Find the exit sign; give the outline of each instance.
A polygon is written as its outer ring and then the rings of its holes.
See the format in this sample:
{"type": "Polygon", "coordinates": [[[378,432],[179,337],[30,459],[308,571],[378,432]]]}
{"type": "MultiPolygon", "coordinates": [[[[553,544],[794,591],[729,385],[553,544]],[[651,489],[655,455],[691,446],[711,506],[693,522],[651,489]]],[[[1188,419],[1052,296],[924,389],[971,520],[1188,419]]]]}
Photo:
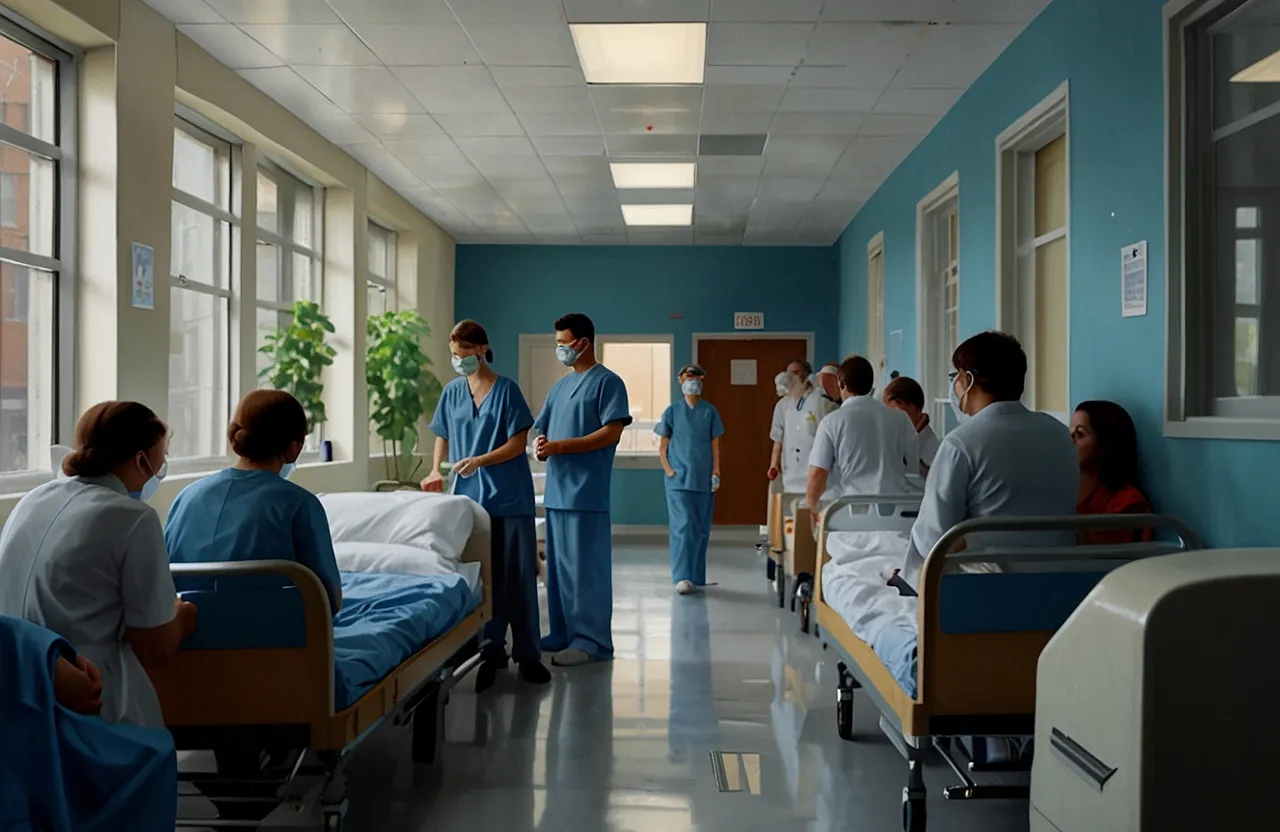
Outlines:
{"type": "Polygon", "coordinates": [[[739,312],[734,314],[734,330],[760,330],[764,329],[764,314],[760,312],[739,312]]]}

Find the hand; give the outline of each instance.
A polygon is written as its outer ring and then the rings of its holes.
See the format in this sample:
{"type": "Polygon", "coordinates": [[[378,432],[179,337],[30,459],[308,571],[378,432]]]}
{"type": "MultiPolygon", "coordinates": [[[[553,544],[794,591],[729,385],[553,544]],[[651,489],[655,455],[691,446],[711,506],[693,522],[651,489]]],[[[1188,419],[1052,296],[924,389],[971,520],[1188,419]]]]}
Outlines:
{"type": "Polygon", "coordinates": [[[421,483],[421,487],[422,491],[427,492],[443,493],[444,489],[444,476],[437,470],[428,475],[421,483]]]}
{"type": "Polygon", "coordinates": [[[560,453],[561,444],[557,441],[549,441],[544,437],[540,437],[539,454],[539,459],[544,461],[549,458],[560,453]]]}
{"type": "Polygon", "coordinates": [[[465,478],[469,477],[477,471],[481,467],[479,463],[479,457],[468,457],[457,462],[454,466],[453,470],[457,476],[465,478]]]}
{"type": "Polygon", "coordinates": [[[666,467],[665,470],[666,476],[669,478],[673,478],[677,476],[677,472],[671,467],[666,467]]]}
{"type": "Polygon", "coordinates": [[[713,474],[711,488],[713,494],[718,491],[721,485],[721,479],[720,474],[717,472],[713,474]]]}
{"type": "Polygon", "coordinates": [[[768,479],[772,481],[776,480],[780,473],[779,467],[775,466],[771,466],[768,470],[767,475],[768,479]]]}
{"type": "Polygon", "coordinates": [[[102,708],[101,696],[102,688],[100,673],[94,665],[82,656],[77,656],[74,664],[65,658],[60,657],[57,661],[54,680],[55,697],[59,704],[77,713],[89,715],[98,715],[102,708]]]}
{"type": "Polygon", "coordinates": [[[546,451],[547,446],[550,444],[544,434],[537,437],[535,444],[535,455],[538,461],[545,461],[549,455],[546,451]]]}
{"type": "Polygon", "coordinates": [[[197,610],[194,604],[184,601],[179,598],[176,602],[176,617],[179,618],[182,635],[184,639],[194,631],[196,626],[197,610]]]}

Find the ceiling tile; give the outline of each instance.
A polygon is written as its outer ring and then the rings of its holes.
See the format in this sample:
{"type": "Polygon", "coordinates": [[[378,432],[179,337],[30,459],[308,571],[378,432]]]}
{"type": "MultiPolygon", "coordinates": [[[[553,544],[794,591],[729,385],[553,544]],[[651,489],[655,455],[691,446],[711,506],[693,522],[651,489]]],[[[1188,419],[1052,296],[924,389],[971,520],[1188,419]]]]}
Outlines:
{"type": "Polygon", "coordinates": [[[403,139],[440,135],[444,132],[432,116],[421,114],[387,113],[354,115],[355,120],[372,133],[380,138],[403,139]]]}
{"type": "Polygon", "coordinates": [[[945,114],[959,99],[965,91],[961,89],[890,89],[886,90],[875,106],[874,112],[879,113],[906,114],[945,114]]]}
{"type": "Polygon", "coordinates": [[[445,0],[328,0],[329,4],[341,15],[346,22],[354,26],[362,24],[389,24],[407,26],[418,24],[456,24],[456,19],[445,0]]]}
{"type": "Polygon", "coordinates": [[[606,146],[611,156],[692,156],[696,154],[698,139],[697,135],[610,134],[605,136],[606,146]]]}
{"type": "Polygon", "coordinates": [[[591,97],[598,110],[636,111],[677,110],[699,111],[702,105],[703,89],[698,86],[636,86],[594,85],[589,88],[591,97]]]}
{"type": "Polygon", "coordinates": [[[737,135],[763,134],[768,132],[773,119],[772,113],[761,113],[703,112],[701,120],[701,132],[710,134],[737,135]]]}
{"type": "Polygon", "coordinates": [[[653,138],[669,138],[698,134],[700,121],[699,112],[675,110],[663,112],[643,112],[605,111],[597,113],[602,131],[607,134],[635,134],[637,138],[646,136],[653,138]]]}
{"type": "Polygon", "coordinates": [[[833,178],[828,181],[815,199],[814,205],[831,204],[863,204],[871,197],[882,182],[884,177],[878,175],[873,179],[859,181],[833,178]]]}
{"type": "Polygon", "coordinates": [[[743,232],[726,232],[704,231],[700,229],[695,229],[695,245],[722,246],[740,246],[743,241],[743,232]]]}
{"type": "Polygon", "coordinates": [[[507,113],[511,110],[484,66],[464,67],[397,67],[392,70],[431,114],[462,113],[507,113]]]}
{"type": "MultiPolygon", "coordinates": [[[[919,48],[922,38],[928,27],[912,25],[851,23],[819,23],[814,30],[805,62],[806,67],[842,67],[845,72],[837,74],[840,86],[886,87],[916,48],[919,48]]],[[[831,73],[813,73],[815,79],[831,73]]],[[[811,74],[797,72],[797,79],[811,74]]],[[[828,78],[826,83],[834,83],[828,78]]]]}
{"type": "Polygon", "coordinates": [[[823,5],[823,0],[715,0],[712,8],[711,21],[716,22],[816,22],[823,5]]]}
{"type": "Polygon", "coordinates": [[[875,89],[793,88],[787,91],[780,106],[780,112],[825,113],[854,112],[870,112],[880,98],[883,91],[875,89]]]}
{"type": "Polygon", "coordinates": [[[341,20],[324,0],[206,0],[221,16],[231,23],[266,24],[340,24],[341,20]]]}
{"type": "Polygon", "coordinates": [[[575,157],[589,155],[603,155],[605,151],[604,140],[602,136],[532,136],[531,140],[538,153],[543,156],[568,156],[575,157]]]}
{"type": "Polygon", "coordinates": [[[939,122],[939,116],[931,114],[898,114],[873,112],[867,115],[858,134],[864,136],[924,136],[939,122]]]}
{"type": "Polygon", "coordinates": [[[828,0],[820,18],[824,21],[883,21],[890,20],[947,23],[1028,23],[1048,4],[1048,0],[828,0]]]}
{"type": "Polygon", "coordinates": [[[579,66],[559,67],[529,66],[491,66],[490,71],[496,83],[504,90],[515,87],[577,87],[585,84],[583,72],[579,66]]]}
{"type": "Polygon", "coordinates": [[[564,136],[585,137],[600,136],[602,132],[597,118],[594,113],[583,113],[579,114],[520,114],[519,120],[528,136],[564,136]]]}
{"type": "Polygon", "coordinates": [[[595,110],[586,84],[574,87],[568,86],[534,87],[509,87],[503,90],[504,95],[511,108],[518,114],[594,114],[595,110]]]}
{"type": "Polygon", "coordinates": [[[856,134],[866,118],[864,113],[798,113],[780,112],[774,118],[770,133],[774,135],[851,135],[856,134]]]}
{"type": "Polygon", "coordinates": [[[536,152],[527,138],[521,137],[472,137],[458,138],[456,142],[460,149],[474,162],[478,158],[507,158],[517,156],[536,156],[536,152]]]}
{"type": "Polygon", "coordinates": [[[692,228],[683,229],[628,228],[627,239],[629,244],[642,245],[684,246],[693,245],[694,233],[692,228]]]}
{"type": "Polygon", "coordinates": [[[577,54],[568,27],[562,24],[546,25],[470,24],[466,28],[486,64],[493,66],[529,66],[574,67],[578,66],[577,54]]]}
{"type": "Polygon", "coordinates": [[[706,22],[709,16],[710,0],[564,0],[564,7],[569,21],[576,23],[638,23],[661,22],[706,22]]]}
{"type": "Polygon", "coordinates": [[[1023,27],[1019,25],[945,25],[929,27],[919,47],[915,49],[893,81],[894,87],[966,87],[978,78],[1017,36],[1023,27]]]}
{"type": "Polygon", "coordinates": [[[435,118],[446,133],[453,137],[524,137],[524,131],[516,117],[509,113],[497,113],[493,114],[440,114],[435,118]]]}
{"type": "Polygon", "coordinates": [[[450,137],[443,135],[425,136],[411,140],[387,140],[382,143],[392,154],[404,161],[417,158],[426,155],[461,155],[460,150],[450,137]]]}
{"type": "Polygon", "coordinates": [[[852,137],[815,136],[811,137],[789,136],[771,136],[765,152],[766,165],[764,173],[766,177],[817,177],[825,179],[842,155],[852,137]]]}
{"type": "Polygon", "coordinates": [[[783,203],[799,203],[803,208],[814,199],[825,183],[825,177],[771,177],[767,176],[761,179],[757,200],[757,205],[761,201],[783,203]]]}
{"type": "Polygon", "coordinates": [[[450,0],[450,5],[459,20],[465,25],[476,23],[521,24],[551,24],[562,23],[565,18],[559,0],[450,0]]]}
{"type": "Polygon", "coordinates": [[[151,7],[172,23],[216,24],[225,22],[224,18],[215,11],[203,0],[143,0],[151,7]]]}
{"type": "Polygon", "coordinates": [[[889,173],[908,156],[919,140],[908,137],[857,137],[850,145],[831,174],[832,178],[852,178],[881,176],[889,173]]]}
{"type": "Polygon", "coordinates": [[[461,26],[452,23],[429,25],[355,24],[356,32],[383,63],[389,66],[423,66],[481,64],[481,59],[461,26]]]}
{"type": "Polygon", "coordinates": [[[702,175],[699,179],[697,190],[698,200],[723,204],[740,205],[744,203],[748,208],[758,192],[760,183],[759,177],[755,175],[733,176],[716,176],[702,175]]]}
{"type": "Polygon", "coordinates": [[[785,86],[790,82],[794,69],[791,65],[775,66],[719,66],[714,65],[706,67],[706,86],[721,85],[750,85],[785,86]]]}
{"type": "Polygon", "coordinates": [[[796,69],[791,86],[796,87],[865,88],[884,89],[893,78],[893,67],[885,71],[861,72],[846,66],[803,66],[796,69]]]}
{"type": "Polygon", "coordinates": [[[706,88],[703,101],[703,113],[723,112],[728,113],[765,113],[772,114],[777,108],[786,90],[786,86],[740,85],[717,85],[706,88]]]}
{"type": "Polygon", "coordinates": [[[1049,0],[953,0],[948,15],[949,22],[958,23],[1001,23],[1028,24],[1049,5],[1049,0]]]}
{"type": "Polygon", "coordinates": [[[291,68],[287,67],[240,70],[238,74],[299,117],[308,112],[331,111],[341,112],[336,106],[291,68]]]}
{"type": "Polygon", "coordinates": [[[278,56],[231,24],[192,24],[194,25],[178,25],[177,29],[227,67],[237,70],[284,66],[285,62],[278,56]]]}
{"type": "Polygon", "coordinates": [[[296,66],[296,71],[347,113],[356,114],[387,113],[422,113],[422,107],[397,78],[384,67],[318,66],[296,66]]]}
{"type": "Polygon", "coordinates": [[[733,177],[750,176],[758,177],[763,171],[765,161],[763,157],[735,157],[701,156],[697,158],[700,184],[705,177],[722,176],[729,176],[733,177]]]}
{"type": "Polygon", "coordinates": [[[412,187],[422,186],[421,179],[381,145],[357,145],[349,147],[355,157],[386,184],[399,191],[412,187]]]}
{"type": "Polygon", "coordinates": [[[352,31],[343,25],[261,25],[242,25],[242,30],[290,64],[339,65],[377,65],[377,59],[352,31]]]}
{"type": "Polygon", "coordinates": [[[343,112],[333,105],[327,107],[311,111],[299,116],[314,129],[333,144],[341,145],[378,144],[378,139],[355,121],[353,117],[343,112]]]}
{"type": "Polygon", "coordinates": [[[456,190],[483,186],[487,188],[487,183],[483,176],[471,165],[469,160],[459,152],[451,155],[421,156],[405,163],[427,183],[437,189],[446,199],[450,199],[450,193],[456,190]]]}
{"type": "Polygon", "coordinates": [[[717,23],[709,26],[708,64],[722,65],[769,66],[783,66],[794,67],[804,60],[814,26],[806,24],[717,23]]]}

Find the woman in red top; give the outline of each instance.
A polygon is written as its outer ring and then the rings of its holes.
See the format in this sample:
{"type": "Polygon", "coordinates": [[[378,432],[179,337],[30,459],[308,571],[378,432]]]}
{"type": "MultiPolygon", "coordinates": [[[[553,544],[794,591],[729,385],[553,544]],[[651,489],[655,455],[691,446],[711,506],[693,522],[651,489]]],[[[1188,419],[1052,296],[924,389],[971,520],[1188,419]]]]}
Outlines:
{"type": "MultiPolygon", "coordinates": [[[[1131,418],[1123,407],[1111,401],[1087,401],[1079,404],[1071,420],[1071,435],[1076,447],[1080,466],[1080,483],[1077,511],[1083,515],[1150,513],[1150,505],[1138,486],[1138,460],[1136,431],[1131,418]]],[[[1150,528],[1131,532],[1083,532],[1080,536],[1081,543],[1095,545],[1110,545],[1149,540],[1153,537],[1150,528]]]]}

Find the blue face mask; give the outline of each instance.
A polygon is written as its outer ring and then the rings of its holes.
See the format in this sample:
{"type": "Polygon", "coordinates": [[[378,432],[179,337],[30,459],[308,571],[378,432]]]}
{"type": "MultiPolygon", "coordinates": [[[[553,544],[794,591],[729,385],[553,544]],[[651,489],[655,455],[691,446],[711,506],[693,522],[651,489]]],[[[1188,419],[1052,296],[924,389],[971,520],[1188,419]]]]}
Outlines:
{"type": "Polygon", "coordinates": [[[464,357],[452,356],[452,366],[456,373],[465,377],[469,377],[477,373],[480,367],[480,360],[478,356],[473,355],[464,357]]]}
{"type": "Polygon", "coordinates": [[[280,473],[280,477],[286,480],[290,479],[291,475],[295,471],[297,466],[296,462],[292,462],[290,463],[285,463],[282,467],[280,473]]]}
{"type": "Polygon", "coordinates": [[[958,422],[962,423],[970,417],[962,410],[962,403],[964,396],[968,395],[969,391],[972,387],[972,374],[970,373],[970,384],[963,395],[957,394],[955,383],[960,373],[952,373],[949,377],[949,397],[951,406],[958,422]]]}
{"type": "MultiPolygon", "coordinates": [[[[130,497],[146,502],[153,498],[158,492],[162,481],[167,473],[167,460],[157,474],[153,474],[144,484],[141,490],[136,492],[130,492],[130,497]]],[[[149,464],[143,456],[142,462],[149,467],[149,464]]]]}
{"type": "Polygon", "coordinates": [[[682,383],[681,388],[684,395],[689,396],[700,396],[703,389],[703,381],[696,379],[689,379],[682,383]]]}
{"type": "Polygon", "coordinates": [[[556,351],[558,359],[566,366],[571,367],[576,364],[583,354],[583,351],[574,350],[572,344],[557,344],[556,351]]]}

